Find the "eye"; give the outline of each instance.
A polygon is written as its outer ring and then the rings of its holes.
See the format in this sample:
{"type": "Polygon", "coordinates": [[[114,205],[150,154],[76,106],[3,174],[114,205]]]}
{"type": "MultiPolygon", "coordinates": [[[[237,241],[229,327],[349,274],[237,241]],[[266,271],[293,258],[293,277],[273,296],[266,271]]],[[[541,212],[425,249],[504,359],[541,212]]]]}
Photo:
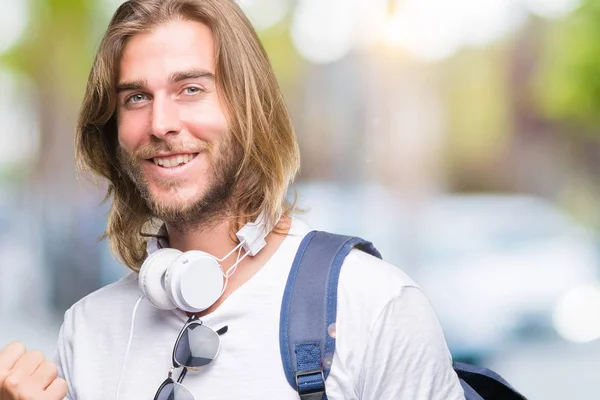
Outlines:
{"type": "Polygon", "coordinates": [[[184,88],[184,92],[187,94],[195,94],[199,93],[203,91],[200,87],[192,86],[184,88]]]}
{"type": "Polygon", "coordinates": [[[126,99],[126,103],[138,103],[146,99],[146,95],[139,93],[138,93],[131,96],[126,99]]]}

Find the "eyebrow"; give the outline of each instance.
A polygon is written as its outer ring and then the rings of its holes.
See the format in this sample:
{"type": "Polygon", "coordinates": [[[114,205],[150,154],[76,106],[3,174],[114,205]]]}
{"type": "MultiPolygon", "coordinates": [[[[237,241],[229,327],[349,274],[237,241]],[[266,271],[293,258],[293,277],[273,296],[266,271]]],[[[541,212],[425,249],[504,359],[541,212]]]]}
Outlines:
{"type": "MultiPolygon", "coordinates": [[[[194,79],[207,78],[212,81],[216,80],[215,79],[214,74],[208,70],[198,69],[194,69],[194,70],[175,72],[170,75],[168,79],[169,84],[175,83],[190,79],[194,79]]],[[[116,87],[117,94],[126,91],[144,90],[148,86],[146,80],[136,80],[134,81],[128,81],[119,83],[116,87]]]]}

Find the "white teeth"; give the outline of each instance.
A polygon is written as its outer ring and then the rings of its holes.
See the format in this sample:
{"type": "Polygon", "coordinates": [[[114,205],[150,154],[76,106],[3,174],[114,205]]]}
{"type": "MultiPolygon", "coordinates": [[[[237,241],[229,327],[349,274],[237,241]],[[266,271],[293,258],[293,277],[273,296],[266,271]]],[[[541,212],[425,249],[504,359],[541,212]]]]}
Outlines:
{"type": "Polygon", "coordinates": [[[161,166],[165,168],[170,168],[175,167],[181,164],[185,164],[192,160],[196,156],[191,154],[186,154],[170,157],[159,158],[157,157],[153,158],[154,163],[161,166]]]}

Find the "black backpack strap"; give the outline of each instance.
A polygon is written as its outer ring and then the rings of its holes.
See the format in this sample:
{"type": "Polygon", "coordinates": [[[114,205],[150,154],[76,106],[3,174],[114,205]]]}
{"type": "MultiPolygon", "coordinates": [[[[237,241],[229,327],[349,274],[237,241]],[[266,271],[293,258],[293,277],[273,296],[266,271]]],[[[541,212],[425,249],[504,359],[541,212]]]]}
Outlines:
{"type": "Polygon", "coordinates": [[[299,393],[301,400],[326,400],[325,381],[329,373],[330,365],[322,363],[323,357],[332,356],[335,350],[335,326],[337,311],[337,291],[340,270],[344,260],[351,250],[356,247],[381,259],[380,254],[371,243],[358,238],[332,234],[324,232],[312,231],[302,240],[291,269],[283,297],[280,320],[280,348],[284,370],[289,384],[299,393]],[[329,328],[332,334],[327,333],[329,328]]]}
{"type": "Polygon", "coordinates": [[[468,364],[458,362],[454,362],[453,367],[461,381],[467,400],[527,400],[524,396],[519,393],[505,380],[501,376],[495,372],[486,368],[478,367],[468,364]]]}

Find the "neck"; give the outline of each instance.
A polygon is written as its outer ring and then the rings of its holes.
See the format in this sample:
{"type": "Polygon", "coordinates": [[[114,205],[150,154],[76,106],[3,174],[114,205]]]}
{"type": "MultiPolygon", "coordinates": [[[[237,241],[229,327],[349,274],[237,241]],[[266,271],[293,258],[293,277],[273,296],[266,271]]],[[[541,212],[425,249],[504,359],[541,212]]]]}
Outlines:
{"type": "Polygon", "coordinates": [[[237,244],[230,235],[232,222],[227,218],[223,218],[204,225],[202,227],[196,226],[183,226],[166,223],[170,247],[177,249],[183,252],[193,250],[200,250],[210,254],[218,258],[221,258],[231,251],[237,244]]]}
{"type": "MultiPolygon", "coordinates": [[[[181,229],[172,225],[166,224],[169,237],[169,246],[181,251],[200,250],[208,253],[218,258],[222,258],[232,250],[238,243],[232,240],[230,235],[231,229],[230,219],[225,219],[199,229],[181,229]]],[[[225,291],[219,300],[208,309],[196,315],[201,317],[214,311],[234,291],[246,282],[263,267],[280,246],[289,230],[291,221],[290,217],[283,217],[276,226],[285,234],[278,234],[274,232],[270,232],[265,239],[267,245],[255,256],[245,257],[238,265],[236,272],[230,277],[225,291]]],[[[219,263],[225,272],[236,262],[237,252],[219,263]]]]}

